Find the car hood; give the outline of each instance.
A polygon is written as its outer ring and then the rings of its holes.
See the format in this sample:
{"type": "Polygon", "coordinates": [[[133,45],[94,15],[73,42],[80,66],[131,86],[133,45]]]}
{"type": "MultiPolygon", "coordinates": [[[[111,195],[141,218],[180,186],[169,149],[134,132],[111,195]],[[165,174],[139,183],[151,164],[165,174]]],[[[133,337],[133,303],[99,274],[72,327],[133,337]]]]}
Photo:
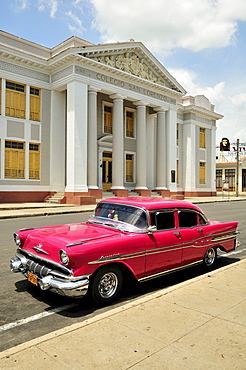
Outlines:
{"type": "Polygon", "coordinates": [[[122,233],[119,230],[109,227],[87,223],[75,223],[77,224],[72,224],[28,230],[17,233],[24,242],[23,249],[39,256],[59,261],[59,252],[61,249],[68,250],[74,249],[77,245],[81,249],[85,243],[87,246],[89,242],[98,241],[102,239],[110,238],[119,236],[122,233]]]}

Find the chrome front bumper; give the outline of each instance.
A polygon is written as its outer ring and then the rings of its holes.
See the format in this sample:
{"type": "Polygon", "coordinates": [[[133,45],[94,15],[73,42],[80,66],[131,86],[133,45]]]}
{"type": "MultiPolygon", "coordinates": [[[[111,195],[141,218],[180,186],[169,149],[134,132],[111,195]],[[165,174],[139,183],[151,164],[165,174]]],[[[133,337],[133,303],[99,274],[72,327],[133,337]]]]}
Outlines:
{"type": "Polygon", "coordinates": [[[10,268],[12,272],[22,272],[27,279],[30,272],[36,279],[34,284],[39,286],[43,290],[50,290],[64,296],[73,297],[80,297],[84,296],[87,292],[89,287],[89,275],[85,275],[76,277],[71,275],[69,276],[52,269],[50,269],[37,263],[35,264],[35,268],[31,270],[28,267],[28,258],[22,255],[18,254],[10,259],[10,268]]]}

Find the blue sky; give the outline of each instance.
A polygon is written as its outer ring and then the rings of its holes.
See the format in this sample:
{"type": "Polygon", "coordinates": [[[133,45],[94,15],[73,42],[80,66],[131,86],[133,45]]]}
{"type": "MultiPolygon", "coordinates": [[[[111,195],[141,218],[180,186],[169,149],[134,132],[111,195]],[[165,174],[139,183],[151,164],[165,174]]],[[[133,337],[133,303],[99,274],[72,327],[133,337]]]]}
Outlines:
{"type": "Polygon", "coordinates": [[[103,0],[0,0],[1,19],[0,24],[0,29],[20,37],[51,48],[73,35],[79,37],[96,44],[106,42],[126,41],[132,38],[137,41],[141,41],[161,62],[187,91],[189,95],[204,94],[215,106],[215,111],[224,115],[223,119],[218,121],[217,127],[217,145],[223,136],[229,137],[230,141],[235,141],[238,137],[242,143],[246,141],[246,0],[240,0],[103,0]]]}

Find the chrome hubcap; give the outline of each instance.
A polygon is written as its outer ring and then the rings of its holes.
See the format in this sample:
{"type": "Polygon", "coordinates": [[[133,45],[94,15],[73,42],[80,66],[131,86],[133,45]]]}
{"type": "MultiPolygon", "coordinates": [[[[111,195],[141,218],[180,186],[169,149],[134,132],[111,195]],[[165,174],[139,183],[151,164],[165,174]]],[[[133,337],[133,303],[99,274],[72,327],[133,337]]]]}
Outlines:
{"type": "Polygon", "coordinates": [[[102,276],[102,277],[99,283],[98,288],[100,294],[102,298],[108,298],[112,297],[115,293],[117,289],[118,283],[118,279],[115,273],[109,272],[102,276]]]}
{"type": "Polygon", "coordinates": [[[215,250],[211,248],[211,249],[208,250],[205,257],[205,262],[207,266],[208,266],[212,265],[215,259],[215,250]]]}

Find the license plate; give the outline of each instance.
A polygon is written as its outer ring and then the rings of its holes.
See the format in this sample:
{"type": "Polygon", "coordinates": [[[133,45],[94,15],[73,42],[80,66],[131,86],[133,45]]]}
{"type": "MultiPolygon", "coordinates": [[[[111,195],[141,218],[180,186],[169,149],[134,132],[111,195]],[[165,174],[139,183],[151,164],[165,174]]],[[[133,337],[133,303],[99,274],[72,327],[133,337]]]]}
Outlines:
{"type": "Polygon", "coordinates": [[[38,277],[30,272],[28,272],[28,281],[37,286],[38,284],[38,277]]]}

